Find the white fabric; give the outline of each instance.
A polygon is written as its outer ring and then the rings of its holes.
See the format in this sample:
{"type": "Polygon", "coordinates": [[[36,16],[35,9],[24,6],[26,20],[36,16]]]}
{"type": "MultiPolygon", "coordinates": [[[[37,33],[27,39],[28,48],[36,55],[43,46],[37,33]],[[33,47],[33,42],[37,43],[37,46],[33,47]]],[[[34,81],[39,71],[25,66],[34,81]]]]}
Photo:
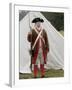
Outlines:
{"type": "Polygon", "coordinates": [[[19,30],[20,34],[20,61],[19,59],[20,64],[19,71],[22,73],[31,73],[31,71],[29,67],[30,67],[30,65],[31,57],[29,53],[30,45],[30,44],[27,40],[27,35],[30,30],[29,23],[29,16],[28,15],[23,19],[21,20],[19,26],[20,24],[20,32],[19,30]]]}
{"type": "Polygon", "coordinates": [[[37,56],[37,59],[35,64],[37,65],[39,64],[40,67],[40,64],[44,64],[43,52],[42,52],[42,48],[39,48],[39,51],[38,51],[38,56],[37,56]],[[40,64],[39,64],[40,63],[40,64]]]}
{"type": "Polygon", "coordinates": [[[30,48],[30,44],[27,40],[27,35],[30,30],[30,26],[32,29],[34,26],[35,25],[31,23],[34,18],[39,17],[43,19],[44,19],[44,21],[43,26],[47,33],[49,42],[50,50],[49,54],[47,56],[47,65],[45,65],[45,68],[50,69],[63,69],[64,67],[64,40],[63,38],[51,24],[40,12],[29,12],[20,22],[20,72],[23,73],[31,73],[30,69],[30,65],[31,57],[29,54],[29,52],[28,52],[30,48]]]}

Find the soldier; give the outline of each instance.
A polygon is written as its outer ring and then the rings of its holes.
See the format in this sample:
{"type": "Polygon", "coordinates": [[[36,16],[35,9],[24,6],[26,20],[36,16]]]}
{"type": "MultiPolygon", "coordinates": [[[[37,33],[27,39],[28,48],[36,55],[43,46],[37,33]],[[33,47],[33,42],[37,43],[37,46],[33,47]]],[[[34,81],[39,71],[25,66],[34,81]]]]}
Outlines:
{"type": "Polygon", "coordinates": [[[42,28],[42,23],[45,21],[43,19],[39,18],[34,18],[32,21],[33,24],[34,22],[34,26],[32,30],[30,30],[32,31],[28,33],[28,37],[27,38],[30,43],[31,43],[31,47],[32,57],[31,55],[32,62],[31,62],[33,66],[34,64],[34,70],[33,71],[35,79],[36,78],[38,73],[38,64],[40,61],[40,65],[41,77],[44,77],[45,76],[45,72],[44,65],[45,64],[47,63],[46,58],[47,58],[47,54],[49,51],[49,44],[47,35],[46,31],[42,28]]]}

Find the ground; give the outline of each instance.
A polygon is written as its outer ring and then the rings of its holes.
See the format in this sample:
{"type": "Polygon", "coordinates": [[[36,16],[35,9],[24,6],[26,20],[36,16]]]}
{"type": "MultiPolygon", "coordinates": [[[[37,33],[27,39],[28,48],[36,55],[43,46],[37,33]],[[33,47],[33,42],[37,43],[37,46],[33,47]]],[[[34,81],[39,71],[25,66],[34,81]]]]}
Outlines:
{"type": "MultiPolygon", "coordinates": [[[[45,77],[43,78],[47,78],[60,77],[64,77],[64,70],[60,69],[61,70],[57,70],[49,69],[51,70],[46,70],[45,73],[45,77]]],[[[29,79],[34,78],[33,71],[31,74],[25,73],[24,74],[20,73],[19,74],[19,79],[29,79]]],[[[37,78],[40,78],[40,71],[38,71],[38,75],[37,78]]]]}

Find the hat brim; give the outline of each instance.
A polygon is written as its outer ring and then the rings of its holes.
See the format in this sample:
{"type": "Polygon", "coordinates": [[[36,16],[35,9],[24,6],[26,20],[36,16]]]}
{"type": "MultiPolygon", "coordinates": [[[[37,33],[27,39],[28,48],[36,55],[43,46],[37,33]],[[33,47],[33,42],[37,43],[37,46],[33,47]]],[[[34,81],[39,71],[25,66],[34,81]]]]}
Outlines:
{"type": "Polygon", "coordinates": [[[36,18],[32,20],[32,23],[41,22],[42,22],[43,24],[44,20],[39,18],[36,18]]]}

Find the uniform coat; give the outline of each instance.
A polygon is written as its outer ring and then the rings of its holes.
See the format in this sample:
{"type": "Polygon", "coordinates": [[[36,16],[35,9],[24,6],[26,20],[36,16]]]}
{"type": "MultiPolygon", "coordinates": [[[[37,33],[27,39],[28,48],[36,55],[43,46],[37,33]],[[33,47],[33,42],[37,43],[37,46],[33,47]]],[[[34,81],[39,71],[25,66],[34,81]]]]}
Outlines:
{"type": "MultiPolygon", "coordinates": [[[[33,46],[38,35],[35,31],[36,30],[32,29],[32,32],[28,34],[28,37],[27,38],[30,43],[31,41],[31,54],[32,64],[35,64],[36,63],[37,55],[38,57],[39,45],[39,39],[37,42],[33,50],[32,51],[32,46],[33,46]]],[[[42,39],[41,42],[42,40],[42,48],[44,60],[44,64],[46,64],[46,58],[47,54],[49,51],[49,44],[47,34],[45,30],[43,29],[41,36],[44,38],[45,44],[42,39]]]]}

